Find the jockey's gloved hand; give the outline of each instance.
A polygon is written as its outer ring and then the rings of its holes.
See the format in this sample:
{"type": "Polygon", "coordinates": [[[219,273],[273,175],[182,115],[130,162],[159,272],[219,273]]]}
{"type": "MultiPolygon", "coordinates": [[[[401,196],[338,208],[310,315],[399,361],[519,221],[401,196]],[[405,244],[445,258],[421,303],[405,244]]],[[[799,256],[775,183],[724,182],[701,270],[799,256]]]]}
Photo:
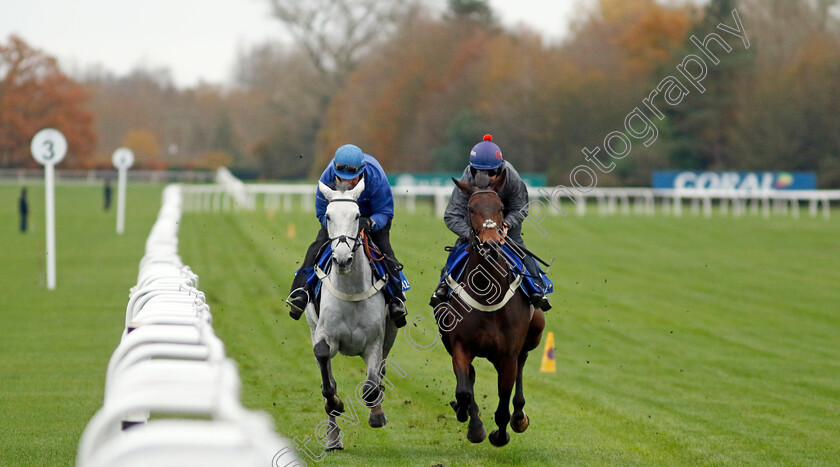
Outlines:
{"type": "Polygon", "coordinates": [[[365,230],[371,231],[375,228],[376,224],[375,223],[371,218],[367,217],[361,217],[360,220],[360,229],[365,230]]]}

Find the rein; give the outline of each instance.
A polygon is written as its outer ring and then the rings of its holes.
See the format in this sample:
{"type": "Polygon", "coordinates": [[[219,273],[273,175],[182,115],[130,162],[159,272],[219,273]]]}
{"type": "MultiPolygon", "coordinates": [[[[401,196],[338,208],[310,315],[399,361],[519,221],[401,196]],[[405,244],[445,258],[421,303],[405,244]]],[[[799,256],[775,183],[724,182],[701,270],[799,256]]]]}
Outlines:
{"type": "Polygon", "coordinates": [[[360,230],[361,238],[364,245],[364,250],[368,258],[375,262],[379,262],[386,259],[386,255],[379,251],[371,248],[368,236],[364,232],[364,230],[360,230]],[[379,254],[382,256],[379,258],[374,258],[374,252],[379,254]]]}
{"type": "MultiPolygon", "coordinates": [[[[379,292],[387,284],[388,274],[372,284],[370,288],[362,292],[354,294],[348,294],[337,289],[331,282],[327,273],[325,272],[316,264],[314,270],[316,275],[323,285],[332,295],[341,300],[351,302],[358,302],[370,298],[379,292]]],[[[330,243],[337,240],[339,244],[344,243],[348,245],[351,249],[351,255],[355,254],[357,249],[364,244],[366,253],[370,251],[368,240],[361,226],[354,240],[354,245],[351,247],[345,235],[334,237],[329,239],[330,243]]],[[[345,199],[335,199],[329,202],[351,202],[358,205],[357,200],[345,199]]],[[[380,261],[386,257],[383,254],[382,258],[374,261],[380,261]]]]}
{"type": "MultiPolygon", "coordinates": [[[[479,302],[475,299],[465,290],[464,285],[457,283],[449,273],[445,278],[446,283],[459,298],[465,303],[474,309],[484,312],[494,312],[504,307],[513,297],[516,293],[523,279],[523,274],[518,274],[510,284],[505,294],[499,302],[493,305],[486,305],[479,302]]],[[[498,197],[497,191],[483,189],[475,191],[470,195],[470,199],[477,194],[492,193],[498,197]]],[[[478,232],[470,225],[472,233],[471,246],[478,245],[478,232]]],[[[498,228],[494,221],[487,220],[482,226],[482,228],[498,228]]]]}

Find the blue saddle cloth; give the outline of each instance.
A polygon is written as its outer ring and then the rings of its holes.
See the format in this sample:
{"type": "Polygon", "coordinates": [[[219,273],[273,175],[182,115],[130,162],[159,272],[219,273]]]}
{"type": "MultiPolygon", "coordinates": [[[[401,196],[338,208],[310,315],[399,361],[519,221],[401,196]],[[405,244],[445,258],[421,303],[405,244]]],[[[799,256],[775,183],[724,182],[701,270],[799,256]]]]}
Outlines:
{"type": "MultiPolygon", "coordinates": [[[[542,279],[545,285],[545,290],[542,290],[537,284],[534,279],[526,270],[523,260],[512,247],[506,243],[501,245],[501,250],[503,253],[508,267],[516,274],[523,274],[523,279],[520,287],[528,296],[538,293],[548,294],[553,292],[553,284],[542,269],[537,265],[542,279]]],[[[441,280],[450,274],[455,281],[459,283],[466,267],[469,254],[467,250],[469,243],[463,243],[450,252],[441,280]]]]}
{"type": "MultiPolygon", "coordinates": [[[[306,274],[306,285],[309,290],[311,297],[316,297],[320,291],[321,281],[316,275],[314,266],[301,271],[306,274]]],[[[324,273],[329,273],[332,263],[330,259],[332,254],[331,245],[326,244],[316,264],[324,273]]],[[[379,280],[387,276],[387,269],[384,264],[384,260],[380,261],[375,261],[369,257],[367,257],[372,268],[375,280],[379,280]]],[[[393,281],[389,279],[386,285],[383,289],[387,300],[394,296],[396,286],[393,281]]],[[[403,292],[410,289],[410,284],[407,278],[402,271],[399,271],[400,278],[400,285],[403,292]]]]}

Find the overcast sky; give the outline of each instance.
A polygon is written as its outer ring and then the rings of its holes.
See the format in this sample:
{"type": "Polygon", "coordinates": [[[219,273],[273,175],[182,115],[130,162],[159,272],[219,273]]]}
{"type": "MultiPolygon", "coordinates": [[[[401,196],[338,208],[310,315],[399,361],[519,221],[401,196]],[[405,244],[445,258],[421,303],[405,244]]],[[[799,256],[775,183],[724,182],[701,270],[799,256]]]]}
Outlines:
{"type": "MultiPolygon", "coordinates": [[[[201,80],[211,83],[229,83],[237,51],[271,40],[283,40],[281,24],[270,16],[268,0],[2,0],[0,4],[0,42],[5,43],[10,34],[17,34],[32,46],[58,58],[64,70],[72,75],[96,65],[120,76],[138,67],[151,68],[168,67],[178,86],[193,86],[201,80]]],[[[549,40],[558,40],[565,35],[572,9],[587,0],[490,0],[491,5],[504,25],[512,27],[522,23],[539,31],[549,40]]],[[[445,5],[445,0],[429,0],[432,4],[445,5]]]]}

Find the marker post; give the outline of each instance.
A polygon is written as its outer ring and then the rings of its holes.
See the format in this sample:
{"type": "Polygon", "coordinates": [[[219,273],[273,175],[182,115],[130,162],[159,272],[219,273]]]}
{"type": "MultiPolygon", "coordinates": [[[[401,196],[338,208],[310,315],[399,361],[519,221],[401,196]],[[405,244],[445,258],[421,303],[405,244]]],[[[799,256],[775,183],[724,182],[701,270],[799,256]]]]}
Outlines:
{"type": "Polygon", "coordinates": [[[55,259],[56,255],[55,238],[54,178],[54,166],[63,159],[67,151],[67,142],[62,133],[54,129],[49,128],[41,130],[33,137],[30,148],[34,159],[45,167],[46,235],[47,289],[54,290],[56,286],[56,272],[55,259]]]}
{"type": "Polygon", "coordinates": [[[116,150],[112,156],[113,165],[118,169],[118,191],[117,214],[117,222],[116,231],[118,235],[124,233],[125,213],[125,204],[127,177],[127,170],[133,165],[134,159],[134,154],[130,149],[122,147],[116,150]]]}

